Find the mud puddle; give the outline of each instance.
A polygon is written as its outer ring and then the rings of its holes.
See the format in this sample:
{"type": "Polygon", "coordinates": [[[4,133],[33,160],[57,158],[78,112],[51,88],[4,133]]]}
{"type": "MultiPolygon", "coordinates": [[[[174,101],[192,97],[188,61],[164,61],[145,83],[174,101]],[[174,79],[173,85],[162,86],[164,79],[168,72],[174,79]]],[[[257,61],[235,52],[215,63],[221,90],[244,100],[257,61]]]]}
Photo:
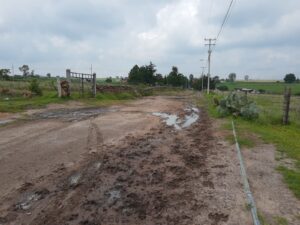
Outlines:
{"type": "Polygon", "coordinates": [[[32,115],[32,119],[61,119],[68,122],[83,120],[87,119],[91,117],[95,117],[101,114],[102,114],[110,112],[116,112],[116,110],[115,109],[103,108],[85,108],[81,109],[67,109],[53,110],[41,113],[37,113],[32,115]]]}
{"type": "Polygon", "coordinates": [[[185,112],[185,114],[183,118],[181,118],[177,115],[176,114],[160,113],[161,112],[152,113],[152,115],[157,116],[163,119],[163,122],[168,126],[172,126],[177,130],[182,130],[182,129],[190,127],[193,124],[199,119],[199,109],[195,107],[189,107],[184,110],[185,112]]]}
{"type": "Polygon", "coordinates": [[[0,120],[0,125],[5,125],[14,121],[15,120],[0,120]]]}

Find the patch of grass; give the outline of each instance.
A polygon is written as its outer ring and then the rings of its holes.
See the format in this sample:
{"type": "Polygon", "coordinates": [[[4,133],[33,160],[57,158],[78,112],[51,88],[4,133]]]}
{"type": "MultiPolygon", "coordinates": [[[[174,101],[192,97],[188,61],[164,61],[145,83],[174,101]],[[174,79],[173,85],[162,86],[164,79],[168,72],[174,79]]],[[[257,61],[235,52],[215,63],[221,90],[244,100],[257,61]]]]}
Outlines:
{"type": "Polygon", "coordinates": [[[270,225],[266,220],[262,213],[260,212],[258,212],[258,218],[261,224],[262,225],[270,225]]]}
{"type": "Polygon", "coordinates": [[[121,101],[128,100],[136,98],[135,94],[123,92],[124,93],[108,93],[100,94],[102,93],[97,94],[96,98],[93,98],[87,95],[83,97],[77,93],[73,93],[71,97],[65,98],[58,98],[56,92],[47,92],[42,96],[37,96],[30,98],[19,97],[9,98],[10,100],[0,99],[0,112],[21,112],[27,109],[40,108],[52,103],[64,103],[71,100],[74,100],[82,102],[88,105],[97,106],[101,106],[116,103],[121,101]]]}
{"type": "Polygon", "coordinates": [[[296,196],[296,197],[300,198],[300,172],[298,171],[292,170],[287,168],[283,166],[278,167],[278,169],[281,173],[282,173],[286,183],[288,184],[289,188],[293,191],[296,196]]]}
{"type": "MultiPolygon", "coordinates": [[[[300,131],[300,116],[291,110],[291,122],[289,126],[284,126],[281,124],[282,108],[282,96],[266,95],[258,95],[252,96],[248,96],[253,99],[261,109],[260,115],[258,119],[253,121],[249,121],[238,118],[235,123],[239,141],[241,146],[252,147],[254,143],[247,135],[253,133],[257,135],[265,142],[274,144],[281,155],[291,159],[296,163],[294,171],[283,167],[282,166],[279,170],[282,174],[287,185],[292,190],[296,197],[300,199],[300,131]]],[[[211,96],[206,96],[206,101],[208,102],[209,114],[215,118],[216,110],[211,96]]],[[[298,98],[292,98],[292,105],[297,105],[298,98]]],[[[231,120],[230,116],[224,120],[231,120]]]]}
{"type": "Polygon", "coordinates": [[[274,218],[276,223],[278,224],[276,225],[288,225],[288,221],[284,218],[279,216],[277,216],[274,218]]]}
{"type": "Polygon", "coordinates": [[[20,112],[27,109],[32,108],[39,108],[51,103],[62,103],[66,101],[68,99],[57,98],[56,94],[50,92],[46,94],[46,93],[42,96],[37,96],[30,98],[18,97],[14,97],[10,98],[7,100],[1,99],[0,102],[0,112],[20,112]]]}

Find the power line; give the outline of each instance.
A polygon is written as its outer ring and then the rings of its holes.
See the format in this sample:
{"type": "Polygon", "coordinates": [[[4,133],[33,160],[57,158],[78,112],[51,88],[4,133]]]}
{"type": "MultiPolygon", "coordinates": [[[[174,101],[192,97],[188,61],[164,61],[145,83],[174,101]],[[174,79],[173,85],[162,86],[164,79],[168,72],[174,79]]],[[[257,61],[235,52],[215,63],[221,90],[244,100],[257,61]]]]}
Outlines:
{"type": "Polygon", "coordinates": [[[226,23],[227,22],[230,15],[233,4],[235,1],[236,0],[231,0],[230,4],[229,5],[228,9],[226,13],[221,26],[217,36],[216,38],[216,42],[218,40],[221,34],[226,23]]]}

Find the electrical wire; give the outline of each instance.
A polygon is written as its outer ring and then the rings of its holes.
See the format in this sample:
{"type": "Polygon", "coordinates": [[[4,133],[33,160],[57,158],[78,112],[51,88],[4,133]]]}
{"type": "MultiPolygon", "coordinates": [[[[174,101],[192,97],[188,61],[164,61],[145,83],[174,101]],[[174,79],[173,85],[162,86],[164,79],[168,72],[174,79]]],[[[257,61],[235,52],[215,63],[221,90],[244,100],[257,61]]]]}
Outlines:
{"type": "Polygon", "coordinates": [[[235,3],[235,0],[231,0],[231,1],[228,8],[222,23],[220,29],[218,33],[214,44],[215,44],[212,48],[212,50],[214,50],[216,46],[217,41],[218,41],[221,34],[224,28],[224,27],[230,16],[232,11],[232,9],[235,3]]]}

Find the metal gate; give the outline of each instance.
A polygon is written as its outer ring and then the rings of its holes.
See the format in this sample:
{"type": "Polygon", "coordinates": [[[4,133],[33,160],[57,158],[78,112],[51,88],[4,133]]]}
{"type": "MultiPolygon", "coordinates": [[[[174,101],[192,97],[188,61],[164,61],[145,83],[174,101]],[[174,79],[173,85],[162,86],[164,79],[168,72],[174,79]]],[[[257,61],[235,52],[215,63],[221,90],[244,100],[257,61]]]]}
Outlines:
{"type": "Polygon", "coordinates": [[[81,73],[75,72],[71,72],[70,68],[69,70],[68,68],[66,71],[66,77],[68,81],[70,86],[72,85],[72,79],[74,79],[79,80],[81,85],[80,86],[79,93],[80,91],[82,97],[84,94],[84,84],[85,82],[93,84],[92,85],[91,90],[93,97],[96,97],[96,73],[90,74],[81,73]]]}

